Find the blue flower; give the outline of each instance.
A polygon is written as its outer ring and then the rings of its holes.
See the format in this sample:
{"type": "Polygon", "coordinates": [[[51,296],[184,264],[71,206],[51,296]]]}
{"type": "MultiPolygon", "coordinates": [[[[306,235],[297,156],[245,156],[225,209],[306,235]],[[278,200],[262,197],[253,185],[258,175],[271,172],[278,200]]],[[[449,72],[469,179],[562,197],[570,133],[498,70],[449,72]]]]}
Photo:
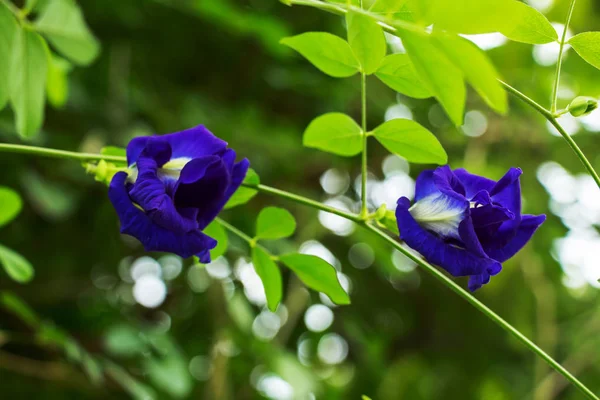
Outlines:
{"type": "Polygon", "coordinates": [[[399,198],[396,212],[396,216],[401,239],[424,256],[430,262],[443,268],[454,276],[469,276],[469,289],[473,291],[490,281],[490,277],[500,272],[502,268],[501,264],[519,251],[530,239],[539,226],[545,221],[545,215],[521,215],[521,194],[519,178],[522,172],[519,168],[511,168],[498,182],[472,174],[463,169],[451,170],[447,165],[433,170],[426,170],[419,175],[416,182],[415,204],[410,207],[410,201],[405,197],[399,198]]]}
{"type": "Polygon", "coordinates": [[[210,262],[209,250],[216,246],[217,241],[201,232],[218,214],[243,181],[250,163],[245,159],[235,164],[236,152],[227,148],[227,143],[216,137],[202,125],[180,132],[158,136],[139,137],[132,140],[127,147],[127,157],[130,173],[120,172],[113,177],[109,189],[109,197],[121,221],[121,232],[139,239],[147,251],[163,251],[173,253],[185,258],[195,255],[204,263],[210,262]]]}

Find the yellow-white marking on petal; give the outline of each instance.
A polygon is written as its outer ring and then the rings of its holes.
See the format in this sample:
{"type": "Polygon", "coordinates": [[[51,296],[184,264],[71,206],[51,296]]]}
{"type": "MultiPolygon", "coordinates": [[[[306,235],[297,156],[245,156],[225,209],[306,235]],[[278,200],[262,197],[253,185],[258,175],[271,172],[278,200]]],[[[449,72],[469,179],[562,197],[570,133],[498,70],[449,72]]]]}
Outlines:
{"type": "Polygon", "coordinates": [[[453,204],[452,200],[444,195],[435,194],[424,198],[415,203],[409,210],[414,219],[424,228],[434,232],[444,237],[452,237],[459,238],[458,228],[460,223],[464,217],[464,208],[459,204],[453,204]]]}

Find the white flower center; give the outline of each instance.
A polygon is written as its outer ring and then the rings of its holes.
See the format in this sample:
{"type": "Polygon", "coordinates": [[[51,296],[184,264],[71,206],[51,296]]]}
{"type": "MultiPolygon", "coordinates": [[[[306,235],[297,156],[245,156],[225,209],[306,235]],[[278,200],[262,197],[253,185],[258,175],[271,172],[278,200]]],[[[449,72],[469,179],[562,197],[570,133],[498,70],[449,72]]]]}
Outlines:
{"type": "Polygon", "coordinates": [[[460,223],[464,217],[464,209],[459,202],[453,202],[447,196],[436,194],[424,198],[415,203],[409,210],[414,219],[424,228],[434,232],[444,237],[450,237],[459,238],[458,228],[460,223]]]}

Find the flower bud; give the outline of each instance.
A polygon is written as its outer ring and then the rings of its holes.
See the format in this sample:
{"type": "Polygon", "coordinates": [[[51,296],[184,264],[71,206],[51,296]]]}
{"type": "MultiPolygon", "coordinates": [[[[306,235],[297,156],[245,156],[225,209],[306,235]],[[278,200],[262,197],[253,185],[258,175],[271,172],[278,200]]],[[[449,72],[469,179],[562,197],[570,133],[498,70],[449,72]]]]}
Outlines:
{"type": "Polygon", "coordinates": [[[569,105],[567,109],[571,115],[575,117],[579,117],[587,115],[594,111],[598,106],[597,100],[591,97],[579,96],[574,99],[569,105]]]}

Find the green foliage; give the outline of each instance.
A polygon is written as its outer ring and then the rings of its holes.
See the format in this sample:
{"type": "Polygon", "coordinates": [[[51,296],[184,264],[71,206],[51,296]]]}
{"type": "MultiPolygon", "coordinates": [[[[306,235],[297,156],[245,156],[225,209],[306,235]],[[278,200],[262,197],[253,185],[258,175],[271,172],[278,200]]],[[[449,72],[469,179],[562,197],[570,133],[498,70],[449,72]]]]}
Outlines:
{"type": "MultiPolygon", "coordinates": [[[[237,189],[237,190],[225,205],[224,209],[232,208],[246,203],[252,199],[258,192],[254,189],[242,186],[237,189]]],[[[254,170],[250,168],[248,171],[243,183],[250,185],[260,185],[260,178],[254,170]]]]}
{"type": "Polygon", "coordinates": [[[23,138],[31,138],[37,133],[43,121],[44,115],[45,88],[48,68],[47,61],[47,46],[43,38],[38,34],[28,29],[24,28],[19,30],[13,42],[12,60],[10,70],[10,88],[11,104],[15,114],[17,131],[23,138]]]}
{"type": "Polygon", "coordinates": [[[411,97],[421,99],[431,97],[431,92],[425,86],[414,67],[408,55],[404,54],[393,54],[385,57],[375,74],[381,81],[394,90],[411,97]]]}
{"type": "Polygon", "coordinates": [[[458,126],[462,125],[463,121],[466,96],[466,90],[463,78],[462,71],[443,54],[432,41],[429,36],[415,33],[405,30],[400,30],[400,36],[411,60],[423,82],[431,93],[436,97],[443,107],[453,123],[458,126]]]}
{"type": "Polygon", "coordinates": [[[587,62],[600,70],[600,32],[584,32],[571,37],[568,42],[579,55],[587,62]]]}
{"type": "Polygon", "coordinates": [[[328,113],[318,117],[311,122],[305,131],[303,137],[303,145],[309,147],[318,149],[335,154],[343,156],[353,156],[360,153],[362,149],[362,138],[363,132],[359,125],[350,117],[342,113],[328,113]]]}
{"type": "Polygon", "coordinates": [[[21,198],[18,193],[8,187],[0,186],[0,227],[4,226],[10,222],[18,215],[22,208],[22,202],[21,198]]]}
{"type": "Polygon", "coordinates": [[[292,214],[288,211],[282,208],[276,207],[265,207],[258,215],[256,227],[256,237],[260,239],[278,239],[288,237],[292,235],[296,228],[296,222],[292,214]]]}
{"type": "Polygon", "coordinates": [[[143,364],[144,369],[150,380],[153,384],[171,396],[178,398],[184,398],[189,394],[193,387],[192,377],[188,371],[188,362],[178,347],[169,336],[153,334],[148,338],[156,353],[144,359],[143,364]]]}
{"type": "Polygon", "coordinates": [[[466,81],[470,83],[477,92],[491,108],[504,115],[508,109],[508,104],[507,93],[498,81],[499,76],[494,66],[482,50],[466,39],[451,35],[441,34],[435,36],[436,42],[446,55],[462,72],[466,81]]]}
{"type": "Polygon", "coordinates": [[[81,65],[86,65],[92,62],[97,56],[99,52],[99,44],[87,27],[80,9],[74,0],[51,0],[44,8],[35,24],[36,29],[45,35],[53,46],[68,58],[74,62],[81,65]]]}
{"type": "Polygon", "coordinates": [[[11,80],[11,73],[10,73],[13,44],[15,36],[18,34],[18,25],[13,15],[4,3],[0,2],[0,110],[5,107],[10,97],[9,85],[11,80]]]}
{"type": "Polygon", "coordinates": [[[131,376],[125,369],[114,363],[108,360],[105,360],[104,365],[106,374],[116,381],[119,385],[125,389],[134,400],[153,400],[158,398],[154,390],[131,376]]]}
{"type": "Polygon", "coordinates": [[[436,28],[458,33],[473,34],[500,32],[510,39],[515,41],[533,44],[542,44],[552,42],[558,39],[556,32],[546,17],[533,8],[521,2],[514,0],[437,0],[430,10],[430,16],[436,28]]]}
{"type": "Polygon", "coordinates": [[[19,297],[12,293],[4,291],[0,293],[0,303],[3,308],[14,314],[24,322],[31,328],[36,329],[41,323],[41,321],[37,314],[19,297]]]}
{"type": "Polygon", "coordinates": [[[48,75],[46,85],[46,92],[49,103],[56,108],[62,108],[67,101],[69,88],[68,75],[72,68],[72,66],[68,61],[49,52],[48,53],[48,75]]]}
{"type": "Polygon", "coordinates": [[[415,121],[404,119],[392,119],[377,127],[372,133],[378,141],[391,152],[403,157],[410,162],[417,163],[433,163],[442,165],[447,163],[448,159],[447,154],[438,140],[432,133],[415,121]]]}
{"type": "Polygon", "coordinates": [[[255,270],[263,284],[267,301],[268,308],[273,312],[275,312],[282,298],[282,280],[281,273],[277,265],[270,255],[260,247],[256,246],[252,248],[252,261],[255,270]]]}
{"type": "Polygon", "coordinates": [[[118,324],[111,327],[106,334],[104,338],[104,346],[110,354],[121,357],[131,357],[142,353],[148,350],[148,344],[142,339],[143,334],[129,325],[125,324],[118,324]]]}
{"type": "Polygon", "coordinates": [[[124,148],[119,147],[115,146],[105,146],[101,149],[100,154],[105,155],[113,156],[126,157],[126,149],[124,148]]]}
{"type": "Polygon", "coordinates": [[[338,78],[351,76],[360,71],[360,66],[348,42],[337,36],[323,32],[309,32],[298,35],[282,39],[281,43],[288,46],[301,54],[316,67],[326,74],[338,78]]]}
{"type": "Polygon", "coordinates": [[[346,14],[346,19],[348,34],[348,41],[353,52],[359,62],[361,70],[364,74],[372,74],[377,70],[386,54],[386,43],[382,28],[370,17],[351,11],[346,14]]]}
{"type": "Polygon", "coordinates": [[[311,255],[293,253],[280,256],[280,260],[289,268],[293,271],[304,284],[310,288],[323,293],[327,295],[334,303],[343,305],[350,304],[350,298],[339,282],[335,268],[319,257],[311,255]]]}
{"type": "Polygon", "coordinates": [[[228,245],[228,237],[226,232],[222,225],[217,221],[213,221],[205,228],[203,232],[217,241],[217,246],[213,249],[210,252],[211,259],[214,260],[226,253],[228,245]]]}
{"type": "Polygon", "coordinates": [[[34,277],[34,271],[32,265],[24,257],[12,250],[0,244],[0,262],[9,276],[14,280],[21,283],[27,283],[34,277]]]}

